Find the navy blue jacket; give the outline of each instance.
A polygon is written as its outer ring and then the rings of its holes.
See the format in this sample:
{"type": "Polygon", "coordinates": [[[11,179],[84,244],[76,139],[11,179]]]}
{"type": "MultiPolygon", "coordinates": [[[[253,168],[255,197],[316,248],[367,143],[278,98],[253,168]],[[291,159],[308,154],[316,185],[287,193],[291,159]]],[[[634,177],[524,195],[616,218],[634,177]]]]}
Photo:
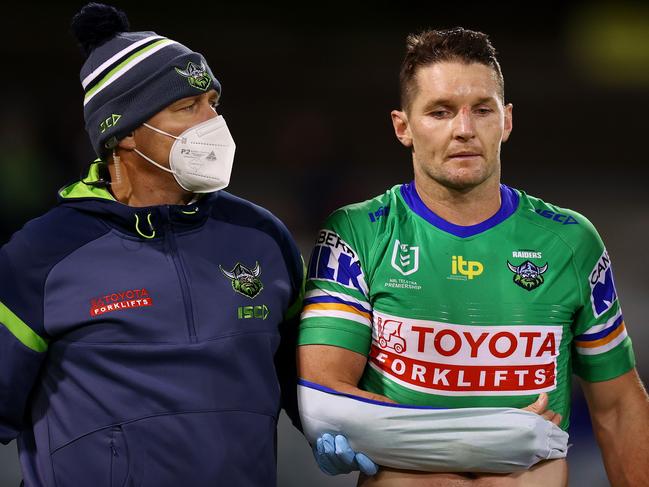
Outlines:
{"type": "Polygon", "coordinates": [[[96,162],[82,181],[61,190],[59,204],[43,216],[26,224],[0,251],[0,441],[6,443],[17,437],[26,487],[136,486],[140,487],[275,486],[276,470],[276,426],[283,392],[284,404],[294,420],[295,334],[303,281],[303,266],[299,252],[284,225],[268,211],[222,191],[206,195],[193,205],[133,208],[115,201],[97,182],[101,166],[96,162]]]}

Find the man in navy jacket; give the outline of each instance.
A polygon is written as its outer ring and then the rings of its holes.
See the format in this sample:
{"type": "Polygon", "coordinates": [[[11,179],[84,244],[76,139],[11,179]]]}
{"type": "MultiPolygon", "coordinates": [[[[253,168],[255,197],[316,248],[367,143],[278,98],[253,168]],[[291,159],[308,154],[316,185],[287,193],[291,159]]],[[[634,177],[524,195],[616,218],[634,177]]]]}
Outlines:
{"type": "Polygon", "coordinates": [[[304,269],[298,249],[283,224],[267,211],[221,190],[228,184],[235,146],[224,120],[215,112],[221,88],[202,56],[181,44],[151,32],[129,32],[125,14],[105,5],[89,4],[74,19],[73,28],[88,57],[81,71],[86,128],[99,159],[89,167],[87,177],[60,190],[58,206],[27,224],[0,251],[0,441],[7,443],[17,437],[25,483],[27,487],[111,485],[163,486],[273,486],[276,478],[276,426],[281,404],[294,419],[295,318],[300,308],[304,269]]]}

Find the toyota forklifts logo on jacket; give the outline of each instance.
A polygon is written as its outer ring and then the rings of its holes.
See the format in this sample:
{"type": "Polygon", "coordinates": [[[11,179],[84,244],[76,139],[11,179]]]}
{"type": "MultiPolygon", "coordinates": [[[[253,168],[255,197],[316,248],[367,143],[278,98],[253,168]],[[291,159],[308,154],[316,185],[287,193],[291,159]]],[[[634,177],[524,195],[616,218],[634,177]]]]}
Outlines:
{"type": "Polygon", "coordinates": [[[98,316],[109,312],[133,308],[153,306],[153,301],[149,293],[145,288],[114,292],[91,299],[90,314],[93,317],[98,316]]]}

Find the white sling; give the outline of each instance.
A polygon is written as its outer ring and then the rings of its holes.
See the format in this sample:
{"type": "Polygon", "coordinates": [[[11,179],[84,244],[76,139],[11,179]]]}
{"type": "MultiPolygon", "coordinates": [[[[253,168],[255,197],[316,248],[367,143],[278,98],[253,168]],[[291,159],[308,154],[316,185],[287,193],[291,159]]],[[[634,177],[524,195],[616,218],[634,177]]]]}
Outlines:
{"type": "Polygon", "coordinates": [[[377,464],[394,468],[436,472],[487,472],[502,473],[526,470],[541,460],[563,458],[567,455],[568,434],[552,423],[534,413],[512,408],[478,408],[438,409],[426,407],[395,405],[344,394],[301,379],[298,388],[298,401],[304,434],[311,444],[324,433],[344,434],[355,451],[364,453],[377,464]]]}

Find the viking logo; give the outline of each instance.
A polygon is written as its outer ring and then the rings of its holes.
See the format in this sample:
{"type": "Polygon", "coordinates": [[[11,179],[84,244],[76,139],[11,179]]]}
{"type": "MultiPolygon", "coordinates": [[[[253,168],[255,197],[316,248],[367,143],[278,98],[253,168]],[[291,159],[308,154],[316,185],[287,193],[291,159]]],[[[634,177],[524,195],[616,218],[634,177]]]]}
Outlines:
{"type": "Polygon", "coordinates": [[[528,291],[530,291],[540,286],[544,281],[543,274],[547,271],[548,267],[547,263],[540,268],[528,260],[518,266],[514,266],[508,260],[507,263],[508,267],[514,274],[513,281],[519,286],[528,291]]]}
{"type": "Polygon", "coordinates": [[[263,285],[259,277],[261,270],[258,261],[252,270],[238,262],[231,271],[226,271],[221,265],[219,267],[224,275],[231,280],[232,287],[234,291],[251,299],[257,296],[263,289],[263,285]]]}
{"type": "Polygon", "coordinates": [[[210,86],[212,82],[212,79],[210,75],[207,71],[207,67],[202,60],[199,66],[190,61],[184,71],[176,67],[176,72],[182,76],[186,77],[190,85],[191,86],[202,91],[206,91],[210,86]]]}

